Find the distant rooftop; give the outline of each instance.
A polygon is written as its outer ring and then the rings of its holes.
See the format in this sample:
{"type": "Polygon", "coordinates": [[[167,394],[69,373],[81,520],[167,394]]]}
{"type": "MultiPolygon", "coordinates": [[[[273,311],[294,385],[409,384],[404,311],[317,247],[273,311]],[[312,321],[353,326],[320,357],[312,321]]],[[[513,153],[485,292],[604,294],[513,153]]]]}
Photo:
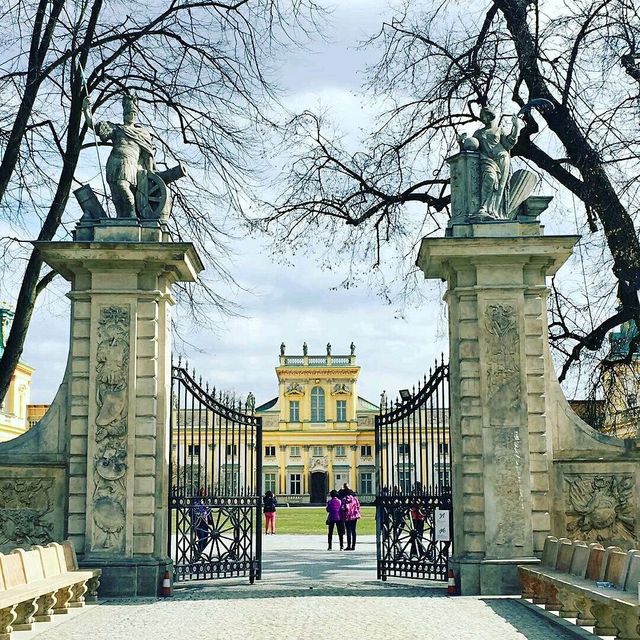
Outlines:
{"type": "Polygon", "coordinates": [[[279,362],[280,366],[290,366],[294,367],[313,366],[351,366],[356,364],[355,345],[352,341],[349,350],[350,354],[346,355],[339,354],[333,355],[331,344],[327,342],[325,354],[317,355],[309,354],[307,344],[305,341],[302,348],[302,354],[298,355],[286,355],[286,346],[283,342],[280,347],[280,358],[279,362]]]}
{"type": "MultiPolygon", "coordinates": [[[[609,358],[622,359],[628,355],[631,345],[631,341],[638,333],[635,321],[631,320],[623,323],[618,331],[613,331],[609,334],[610,348],[609,358]]],[[[639,354],[634,352],[633,357],[634,359],[638,358],[639,354]]]]}
{"type": "Polygon", "coordinates": [[[12,321],[14,316],[14,312],[12,307],[8,302],[2,301],[0,304],[0,355],[3,353],[9,334],[12,321]]]}

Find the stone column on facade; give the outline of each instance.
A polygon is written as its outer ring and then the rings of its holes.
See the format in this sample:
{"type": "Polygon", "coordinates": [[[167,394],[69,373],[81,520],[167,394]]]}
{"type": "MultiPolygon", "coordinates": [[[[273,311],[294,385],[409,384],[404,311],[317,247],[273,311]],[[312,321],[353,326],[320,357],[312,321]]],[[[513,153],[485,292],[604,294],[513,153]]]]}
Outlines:
{"type": "Polygon", "coordinates": [[[354,490],[356,490],[357,486],[357,445],[350,445],[350,457],[349,482],[349,486],[354,490]]]}
{"type": "Polygon", "coordinates": [[[334,459],[334,455],[335,447],[332,445],[327,445],[327,484],[329,493],[334,487],[334,473],[333,469],[334,459]]]}
{"type": "Polygon", "coordinates": [[[540,224],[504,222],[454,226],[452,237],[423,239],[417,263],[427,278],[439,278],[447,281],[446,301],[449,309],[452,481],[454,508],[454,556],[451,563],[458,575],[462,594],[496,594],[517,592],[516,564],[537,561],[533,555],[540,551],[550,528],[550,429],[545,416],[545,389],[546,363],[544,355],[547,347],[546,276],[553,275],[571,254],[576,236],[542,236],[540,224]]]}
{"type": "Polygon", "coordinates": [[[309,494],[310,496],[311,490],[310,463],[310,445],[302,445],[302,461],[303,469],[301,475],[302,485],[301,489],[303,494],[309,494]]]}
{"type": "Polygon", "coordinates": [[[71,340],[69,370],[69,467],[67,535],[73,541],[81,564],[102,567],[101,595],[157,595],[165,569],[171,567],[167,552],[168,528],[168,479],[171,370],[170,309],[174,303],[170,289],[175,282],[194,281],[203,267],[192,243],[162,242],[158,231],[114,220],[103,220],[94,241],[35,243],[44,261],[71,283],[71,340]]]}
{"type": "Polygon", "coordinates": [[[282,494],[288,494],[288,489],[286,483],[286,468],[287,464],[286,453],[286,449],[287,449],[285,445],[280,445],[279,448],[278,481],[278,485],[282,494]]]}

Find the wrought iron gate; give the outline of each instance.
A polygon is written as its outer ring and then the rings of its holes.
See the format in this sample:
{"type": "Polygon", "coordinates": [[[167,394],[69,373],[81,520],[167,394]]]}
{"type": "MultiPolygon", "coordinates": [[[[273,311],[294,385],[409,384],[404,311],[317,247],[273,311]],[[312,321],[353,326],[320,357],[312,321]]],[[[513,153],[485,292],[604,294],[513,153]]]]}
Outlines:
{"type": "Polygon", "coordinates": [[[451,468],[449,430],[449,366],[441,360],[413,393],[401,392],[405,399],[392,402],[388,408],[383,400],[380,414],[375,418],[377,483],[376,509],[377,527],[377,577],[385,581],[388,576],[437,580],[447,580],[448,560],[451,551],[452,517],[451,468]]]}
{"type": "Polygon", "coordinates": [[[170,436],[171,452],[169,467],[169,556],[173,559],[175,581],[202,580],[248,576],[251,583],[261,578],[261,513],[262,419],[254,416],[252,395],[245,404],[204,387],[180,362],[172,368],[172,403],[170,436]]]}

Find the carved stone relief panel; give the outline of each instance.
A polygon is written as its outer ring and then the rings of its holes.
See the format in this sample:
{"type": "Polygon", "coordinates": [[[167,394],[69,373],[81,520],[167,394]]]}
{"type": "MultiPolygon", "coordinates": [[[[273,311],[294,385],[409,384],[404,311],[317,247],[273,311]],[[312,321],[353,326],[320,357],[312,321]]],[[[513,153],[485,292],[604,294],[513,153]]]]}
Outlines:
{"type": "Polygon", "coordinates": [[[332,393],[335,395],[345,394],[349,394],[351,390],[349,384],[345,383],[335,383],[332,388],[332,393]]]}
{"type": "Polygon", "coordinates": [[[493,468],[494,478],[495,512],[495,534],[494,541],[496,545],[505,545],[509,547],[522,547],[525,543],[526,522],[523,491],[523,481],[524,465],[521,439],[519,429],[515,428],[496,428],[491,430],[494,450],[494,464],[493,468]]]}
{"type": "Polygon", "coordinates": [[[516,424],[519,422],[519,414],[521,399],[521,382],[519,340],[516,311],[513,305],[502,303],[491,303],[485,310],[485,327],[487,334],[487,356],[488,404],[490,425],[516,424]]]}
{"type": "Polygon", "coordinates": [[[287,384],[285,392],[286,395],[304,395],[304,388],[302,384],[298,382],[295,382],[287,384]]]}
{"type": "Polygon", "coordinates": [[[565,474],[563,486],[567,533],[584,540],[598,542],[612,542],[618,540],[636,540],[636,528],[635,521],[637,500],[634,489],[635,479],[632,474],[586,474],[565,474]]]}
{"type": "Polygon", "coordinates": [[[95,426],[95,452],[93,464],[94,489],[92,499],[93,529],[92,550],[104,552],[123,552],[125,542],[127,450],[129,376],[130,314],[128,306],[101,306],[98,324],[98,338],[96,364],[96,390],[97,414],[95,426]]]}
{"type": "Polygon", "coordinates": [[[6,551],[18,546],[22,547],[62,540],[63,535],[64,507],[64,471],[60,469],[46,469],[36,470],[32,467],[2,467],[0,471],[0,475],[10,477],[0,477],[0,551],[6,551]]]}
{"type": "Polygon", "coordinates": [[[328,460],[326,456],[317,457],[311,458],[310,465],[310,473],[319,472],[326,472],[328,468],[328,460]]]}

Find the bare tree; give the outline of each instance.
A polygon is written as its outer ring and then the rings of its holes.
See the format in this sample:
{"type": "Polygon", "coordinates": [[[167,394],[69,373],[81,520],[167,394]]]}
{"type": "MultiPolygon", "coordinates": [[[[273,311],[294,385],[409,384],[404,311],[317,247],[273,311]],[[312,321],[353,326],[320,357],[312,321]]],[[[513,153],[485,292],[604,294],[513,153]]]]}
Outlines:
{"type": "MultiPolygon", "coordinates": [[[[298,244],[322,231],[338,238],[339,248],[361,246],[359,258],[368,257],[374,267],[394,244],[410,266],[416,253],[407,249],[407,239],[417,243],[422,235],[435,232],[445,224],[449,205],[448,173],[443,159],[453,150],[456,134],[477,120],[480,105],[491,104],[511,114],[536,97],[549,100],[555,107],[542,113],[528,113],[513,154],[582,206],[580,213],[591,256],[596,258],[601,281],[593,287],[591,304],[578,304],[567,294],[558,294],[550,331],[551,340],[564,354],[560,379],[586,354],[604,349],[607,332],[624,322],[639,317],[640,245],[635,228],[640,200],[640,137],[638,133],[640,78],[640,7],[632,0],[580,0],[565,4],[542,0],[495,0],[467,3],[409,0],[365,46],[379,51],[379,61],[370,68],[368,88],[371,97],[383,97],[387,106],[360,150],[344,149],[318,116],[304,112],[289,124],[298,151],[286,174],[285,188],[262,223],[279,238],[298,244]]],[[[629,344],[634,350],[639,339],[629,344]]]]}
{"type": "MultiPolygon", "coordinates": [[[[125,89],[136,92],[142,114],[155,128],[166,164],[184,161],[194,181],[174,194],[174,231],[196,242],[214,269],[214,278],[229,279],[221,255],[224,231],[215,212],[242,206],[242,195],[261,167],[261,132],[271,126],[267,115],[275,94],[269,75],[276,52],[315,26],[315,0],[228,0],[138,0],[132,3],[119,0],[8,0],[0,10],[0,218],[11,228],[22,228],[30,238],[45,241],[65,236],[70,215],[66,213],[71,188],[87,175],[86,163],[96,155],[81,112],[84,95],[83,69],[96,111],[109,111],[125,89]]],[[[4,270],[25,263],[11,331],[0,362],[0,398],[4,397],[22,349],[37,296],[53,278],[53,273],[42,273],[42,258],[15,235],[9,232],[0,239],[4,270]]],[[[226,304],[210,287],[203,294],[215,306],[226,304]]]]}

